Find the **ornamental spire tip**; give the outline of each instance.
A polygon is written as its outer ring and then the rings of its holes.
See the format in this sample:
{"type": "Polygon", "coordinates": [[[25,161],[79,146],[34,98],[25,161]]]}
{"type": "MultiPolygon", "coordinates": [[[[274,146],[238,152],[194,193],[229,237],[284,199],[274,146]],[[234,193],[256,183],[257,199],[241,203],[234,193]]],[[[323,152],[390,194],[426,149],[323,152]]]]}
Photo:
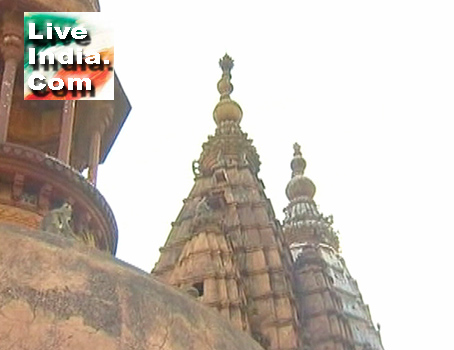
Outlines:
{"type": "Polygon", "coordinates": [[[298,143],[294,143],[293,147],[294,151],[293,158],[291,162],[292,177],[286,188],[286,194],[290,201],[294,200],[301,197],[304,197],[312,199],[314,195],[316,190],[315,186],[312,181],[308,178],[304,176],[304,172],[306,167],[306,162],[302,155],[300,146],[298,143]]]}
{"type": "Polygon", "coordinates": [[[226,73],[230,75],[231,69],[232,69],[234,65],[234,61],[226,52],[225,55],[219,61],[219,65],[224,73],[226,73]]]}
{"type": "Polygon", "coordinates": [[[301,146],[297,143],[294,143],[293,147],[294,151],[294,156],[302,156],[301,150],[301,146]]]}
{"type": "Polygon", "coordinates": [[[292,173],[292,177],[296,175],[303,175],[306,167],[306,162],[302,155],[301,151],[301,147],[298,143],[294,143],[293,148],[294,150],[293,159],[291,163],[292,173]]]}
{"type": "Polygon", "coordinates": [[[233,90],[233,86],[231,82],[231,71],[234,65],[234,60],[226,53],[223,58],[219,59],[219,65],[222,70],[222,76],[217,85],[218,92],[220,93],[220,101],[216,106],[213,115],[217,125],[220,125],[221,122],[229,120],[238,123],[242,120],[242,112],[241,108],[235,101],[231,100],[230,95],[233,90]]]}

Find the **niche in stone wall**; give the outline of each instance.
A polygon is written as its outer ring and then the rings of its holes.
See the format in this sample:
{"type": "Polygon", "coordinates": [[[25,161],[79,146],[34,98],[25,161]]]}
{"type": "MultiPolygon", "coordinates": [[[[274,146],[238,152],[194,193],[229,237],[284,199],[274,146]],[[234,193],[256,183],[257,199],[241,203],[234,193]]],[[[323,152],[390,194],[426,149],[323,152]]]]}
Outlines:
{"type": "Polygon", "coordinates": [[[196,290],[198,294],[197,297],[203,297],[204,293],[204,283],[203,281],[201,282],[197,282],[192,285],[192,287],[196,290]]]}

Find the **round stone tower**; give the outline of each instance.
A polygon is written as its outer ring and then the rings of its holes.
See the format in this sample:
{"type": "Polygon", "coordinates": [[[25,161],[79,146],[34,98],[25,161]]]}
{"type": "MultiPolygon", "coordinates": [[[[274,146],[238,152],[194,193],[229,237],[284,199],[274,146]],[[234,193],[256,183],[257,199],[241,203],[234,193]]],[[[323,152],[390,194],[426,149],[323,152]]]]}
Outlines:
{"type": "Polygon", "coordinates": [[[95,186],[98,164],[104,161],[130,110],[130,105],[117,79],[115,79],[116,96],[114,101],[24,101],[22,68],[23,64],[23,11],[98,11],[98,2],[93,0],[65,1],[34,1],[0,2],[0,77],[2,82],[0,97],[0,222],[36,229],[42,228],[44,216],[51,215],[44,224],[58,231],[55,226],[63,225],[55,221],[67,220],[66,234],[115,255],[117,240],[117,226],[110,208],[95,186]],[[58,218],[58,213],[48,214],[66,205],[66,218],[58,218]],[[81,176],[84,169],[88,169],[88,177],[81,176]]]}

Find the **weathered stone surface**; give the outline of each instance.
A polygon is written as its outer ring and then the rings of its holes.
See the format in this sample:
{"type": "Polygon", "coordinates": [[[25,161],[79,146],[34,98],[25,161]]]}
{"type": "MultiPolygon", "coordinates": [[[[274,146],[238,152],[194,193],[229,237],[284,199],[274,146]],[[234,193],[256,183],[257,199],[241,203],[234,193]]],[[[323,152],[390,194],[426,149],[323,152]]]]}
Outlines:
{"type": "Polygon", "coordinates": [[[108,255],[57,235],[38,232],[0,224],[0,349],[16,350],[79,350],[83,349],[98,350],[192,350],[261,350],[260,346],[244,333],[238,331],[212,311],[190,298],[156,281],[147,274],[108,255]]]}

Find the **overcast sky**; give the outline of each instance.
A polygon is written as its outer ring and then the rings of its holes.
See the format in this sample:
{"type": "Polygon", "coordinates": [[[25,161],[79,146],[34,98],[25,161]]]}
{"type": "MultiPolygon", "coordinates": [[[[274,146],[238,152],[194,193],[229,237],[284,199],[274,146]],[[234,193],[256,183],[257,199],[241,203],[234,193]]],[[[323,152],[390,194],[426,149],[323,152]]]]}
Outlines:
{"type": "Polygon", "coordinates": [[[277,1],[272,3],[264,1],[101,1],[102,11],[116,20],[115,55],[116,71],[131,102],[133,109],[105,164],[100,169],[98,187],[111,205],[118,222],[120,236],[117,257],[147,271],[151,270],[170,230],[170,223],[175,220],[193,184],[192,161],[199,158],[202,144],[216,128],[211,114],[219,96],[215,86],[222,75],[217,62],[227,51],[234,59],[232,98],[240,104],[244,113],[242,127],[254,141],[262,162],[260,173],[279,219],[283,219],[282,209],[288,204],[284,191],[291,175],[292,143],[299,142],[307,163],[306,174],[317,186],[316,200],[325,215],[334,214],[334,227],[340,231],[343,255],[351,273],[358,280],[365,302],[369,304],[374,321],[380,323],[385,350],[451,349],[454,286],[452,267],[454,172],[453,160],[454,70],[454,4],[450,1],[277,1]]]}

